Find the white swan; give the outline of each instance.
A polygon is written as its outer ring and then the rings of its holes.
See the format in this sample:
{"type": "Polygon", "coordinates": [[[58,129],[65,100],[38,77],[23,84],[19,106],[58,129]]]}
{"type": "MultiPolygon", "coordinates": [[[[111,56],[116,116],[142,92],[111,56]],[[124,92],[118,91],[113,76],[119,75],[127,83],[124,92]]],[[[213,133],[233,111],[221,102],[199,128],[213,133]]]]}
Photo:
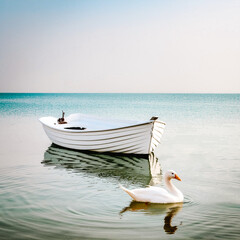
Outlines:
{"type": "Polygon", "coordinates": [[[136,201],[141,202],[162,203],[172,203],[183,202],[184,197],[181,191],[179,190],[172,184],[171,179],[176,179],[180,181],[182,180],[178,177],[178,176],[175,171],[171,170],[169,170],[165,173],[164,177],[165,183],[167,190],[159,187],[151,186],[150,187],[131,190],[129,190],[120,185],[121,188],[127,193],[136,201]]]}

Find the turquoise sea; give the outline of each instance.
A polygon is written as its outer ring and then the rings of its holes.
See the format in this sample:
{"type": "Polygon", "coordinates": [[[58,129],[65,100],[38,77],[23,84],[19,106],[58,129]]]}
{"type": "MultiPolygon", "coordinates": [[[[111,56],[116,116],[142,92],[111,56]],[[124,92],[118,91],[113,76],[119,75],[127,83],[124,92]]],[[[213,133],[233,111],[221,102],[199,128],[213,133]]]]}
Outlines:
{"type": "Polygon", "coordinates": [[[240,239],[240,94],[68,94],[0,93],[0,128],[0,239],[240,239]],[[38,118],[45,116],[60,117],[63,109],[67,115],[76,112],[116,119],[147,120],[154,116],[167,123],[162,139],[162,143],[151,157],[155,160],[155,165],[149,165],[149,158],[73,151],[52,145],[43,130],[38,118]],[[119,183],[131,189],[156,184],[162,185],[162,174],[169,169],[175,170],[183,181],[174,183],[183,193],[185,197],[184,204],[148,204],[132,202],[130,197],[119,188],[119,183]],[[154,171],[155,175],[149,174],[154,171]]]}

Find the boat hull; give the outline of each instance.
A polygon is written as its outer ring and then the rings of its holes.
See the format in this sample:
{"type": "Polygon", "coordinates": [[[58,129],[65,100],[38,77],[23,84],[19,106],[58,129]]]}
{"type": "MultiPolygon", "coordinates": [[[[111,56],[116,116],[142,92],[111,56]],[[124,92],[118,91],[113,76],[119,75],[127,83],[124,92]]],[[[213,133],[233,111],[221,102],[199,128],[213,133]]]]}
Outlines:
{"type": "MultiPolygon", "coordinates": [[[[165,124],[157,120],[151,120],[147,122],[142,123],[123,127],[102,130],[82,131],[67,130],[59,129],[52,124],[49,124],[49,118],[47,122],[45,117],[40,119],[40,120],[47,135],[52,142],[57,145],[67,148],[71,149],[92,151],[101,152],[111,152],[131,154],[148,154],[154,151],[157,146],[160,142],[163,131],[165,124]]],[[[53,121],[55,121],[53,117],[53,121]]]]}

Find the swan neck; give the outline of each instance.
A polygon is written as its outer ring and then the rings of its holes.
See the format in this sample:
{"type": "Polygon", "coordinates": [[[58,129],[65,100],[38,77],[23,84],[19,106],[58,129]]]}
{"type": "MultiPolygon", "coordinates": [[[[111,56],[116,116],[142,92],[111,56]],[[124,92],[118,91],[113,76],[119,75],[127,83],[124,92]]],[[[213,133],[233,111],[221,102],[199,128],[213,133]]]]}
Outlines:
{"type": "Polygon", "coordinates": [[[167,177],[165,177],[165,184],[169,191],[174,194],[174,193],[177,194],[178,194],[179,190],[174,186],[171,180],[171,178],[167,177]]]}

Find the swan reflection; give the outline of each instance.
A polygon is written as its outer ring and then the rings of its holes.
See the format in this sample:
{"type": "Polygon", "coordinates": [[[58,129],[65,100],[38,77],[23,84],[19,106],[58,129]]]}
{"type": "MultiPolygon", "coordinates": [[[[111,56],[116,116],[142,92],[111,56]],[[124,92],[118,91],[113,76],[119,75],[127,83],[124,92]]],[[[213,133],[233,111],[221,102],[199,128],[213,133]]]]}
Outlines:
{"type": "Polygon", "coordinates": [[[164,219],[164,229],[167,234],[174,234],[178,228],[178,226],[172,226],[171,222],[172,222],[173,217],[182,209],[183,203],[160,204],[147,203],[132,201],[128,207],[123,208],[121,212],[120,213],[121,215],[126,212],[128,211],[133,212],[141,212],[145,214],[152,215],[159,215],[166,214],[165,218],[164,219]]]}
{"type": "MultiPolygon", "coordinates": [[[[71,172],[77,172],[86,173],[89,175],[93,175],[102,178],[114,178],[121,181],[121,180],[128,181],[129,184],[135,184],[144,186],[149,185],[159,185],[162,181],[162,172],[160,164],[157,157],[153,154],[140,156],[136,155],[115,154],[107,153],[87,152],[68,149],[52,144],[45,152],[42,164],[47,167],[53,166],[55,168],[60,169],[64,169],[71,172]]],[[[141,203],[133,201],[129,206],[124,208],[120,213],[122,214],[127,211],[141,211],[147,214],[166,214],[164,221],[164,229],[166,233],[172,234],[177,230],[177,226],[172,226],[171,224],[172,218],[182,209],[182,203],[166,204],[159,204],[141,203]]]]}
{"type": "Polygon", "coordinates": [[[41,162],[46,166],[53,166],[57,168],[64,168],[76,172],[81,172],[85,173],[92,174],[99,177],[107,177],[116,178],[119,180],[125,179],[131,183],[136,183],[144,186],[149,185],[155,185],[161,182],[161,168],[157,158],[156,158],[154,154],[146,155],[136,155],[114,154],[108,153],[86,152],[68,149],[60,147],[54,144],[53,144],[44,152],[44,160],[41,162]]]}

